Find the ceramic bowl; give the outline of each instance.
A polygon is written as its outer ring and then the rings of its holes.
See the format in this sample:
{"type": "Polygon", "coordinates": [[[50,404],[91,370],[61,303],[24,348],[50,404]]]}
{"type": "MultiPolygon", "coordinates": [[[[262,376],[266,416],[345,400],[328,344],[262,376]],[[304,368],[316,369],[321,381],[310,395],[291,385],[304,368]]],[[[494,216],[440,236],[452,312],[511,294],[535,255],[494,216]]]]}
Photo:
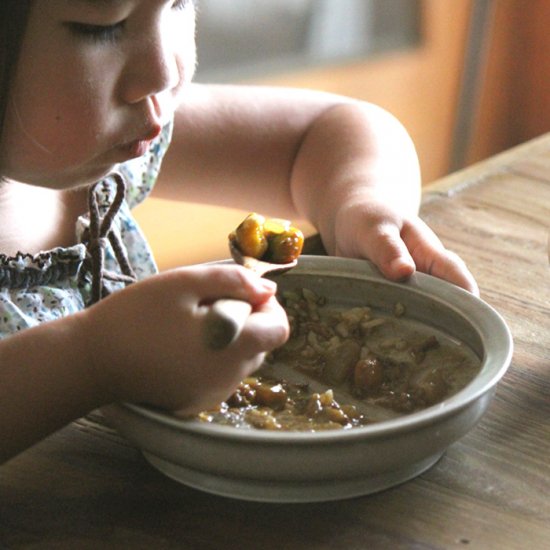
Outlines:
{"type": "Polygon", "coordinates": [[[115,404],[104,409],[104,414],[117,429],[140,449],[151,464],[166,475],[186,485],[220,495],[248,500],[278,502],[306,502],[334,500],[373,493],[399,484],[417,476],[435,464],[448,447],[474,427],[488,408],[497,384],[509,366],[513,347],[511,335],[501,316],[485,302],[453,285],[421,273],[402,284],[388,281],[367,261],[304,255],[295,269],[276,277],[280,289],[308,287],[336,304],[345,306],[368,305],[391,314],[397,301],[405,306],[408,317],[439,330],[469,346],[482,362],[480,372],[464,389],[435,405],[415,413],[353,429],[310,433],[246,430],[194,421],[184,421],[150,408],[127,403],[115,404]]]}

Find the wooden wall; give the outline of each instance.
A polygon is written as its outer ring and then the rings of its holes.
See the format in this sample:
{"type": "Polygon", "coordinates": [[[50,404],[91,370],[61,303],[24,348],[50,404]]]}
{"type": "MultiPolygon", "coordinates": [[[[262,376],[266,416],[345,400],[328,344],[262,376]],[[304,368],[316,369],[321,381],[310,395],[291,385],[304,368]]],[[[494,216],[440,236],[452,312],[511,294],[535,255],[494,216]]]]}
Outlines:
{"type": "Polygon", "coordinates": [[[494,0],[493,22],[487,64],[483,75],[482,90],[478,114],[468,154],[468,163],[478,161],[544,133],[550,131],[550,0],[494,0]]]}
{"type": "Polygon", "coordinates": [[[411,134],[417,148],[422,168],[424,182],[429,182],[447,173],[456,112],[456,107],[462,74],[465,45],[468,29],[471,1],[467,0],[462,1],[421,0],[422,42],[417,48],[385,54],[358,62],[303,71],[263,79],[261,83],[318,89],[350,96],[375,103],[387,109],[400,119],[411,134]]]}

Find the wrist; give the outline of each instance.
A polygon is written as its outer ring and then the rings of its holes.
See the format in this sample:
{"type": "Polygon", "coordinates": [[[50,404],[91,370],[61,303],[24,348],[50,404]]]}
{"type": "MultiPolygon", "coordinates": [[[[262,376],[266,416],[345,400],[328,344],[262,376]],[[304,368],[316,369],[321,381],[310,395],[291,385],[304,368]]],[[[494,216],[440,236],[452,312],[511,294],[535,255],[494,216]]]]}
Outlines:
{"type": "Polygon", "coordinates": [[[403,217],[417,214],[420,202],[421,188],[420,168],[413,142],[403,126],[391,114],[370,104],[352,102],[334,106],[323,113],[310,127],[297,153],[292,174],[292,194],[298,211],[309,219],[329,239],[334,228],[337,212],[359,203],[366,207],[370,204],[384,204],[403,217]]]}
{"type": "Polygon", "coordinates": [[[82,337],[80,331],[78,313],[59,320],[44,323],[8,337],[0,342],[0,361],[2,380],[0,387],[0,402],[2,406],[0,417],[0,438],[2,442],[0,453],[0,462],[16,454],[40,439],[105,403],[105,399],[91,374],[87,358],[82,353],[82,337]]]}
{"type": "Polygon", "coordinates": [[[77,356],[77,361],[81,364],[82,375],[87,381],[93,401],[97,403],[97,407],[122,399],[117,390],[117,386],[111,378],[109,367],[110,364],[104,350],[111,348],[102,331],[97,328],[101,325],[96,318],[95,307],[83,310],[72,316],[69,339],[73,342],[77,356]]]}

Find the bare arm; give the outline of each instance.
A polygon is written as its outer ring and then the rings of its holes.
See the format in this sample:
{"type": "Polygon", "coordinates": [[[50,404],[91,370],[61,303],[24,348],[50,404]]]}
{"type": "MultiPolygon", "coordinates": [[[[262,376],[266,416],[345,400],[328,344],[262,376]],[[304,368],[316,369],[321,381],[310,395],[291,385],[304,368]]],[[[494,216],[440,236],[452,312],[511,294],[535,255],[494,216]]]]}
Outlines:
{"type": "Polygon", "coordinates": [[[329,253],[354,257],[367,257],[374,261],[386,276],[395,279],[406,278],[416,269],[439,276],[475,292],[477,288],[472,276],[458,257],[445,249],[437,237],[418,217],[420,197],[420,174],[416,152],[409,136],[400,123],[387,112],[370,104],[320,92],[256,87],[190,85],[176,116],[174,141],[167,155],[159,180],[158,193],[164,197],[264,211],[269,214],[309,220],[318,229],[329,253]]]}
{"type": "Polygon", "coordinates": [[[77,317],[46,323],[36,328],[23,331],[0,342],[0,452],[0,463],[74,419],[83,415],[104,402],[89,371],[77,317]]]}
{"type": "Polygon", "coordinates": [[[306,91],[268,88],[190,85],[184,94],[182,103],[177,111],[173,141],[164,161],[155,193],[160,196],[212,204],[218,203],[242,208],[270,206],[272,214],[297,214],[290,191],[289,182],[295,159],[307,130],[317,116],[336,102],[334,96],[306,91]]]}
{"type": "Polygon", "coordinates": [[[23,331],[0,341],[0,464],[75,419],[102,405],[117,401],[130,401],[148,403],[168,409],[195,412],[215,405],[227,397],[242,379],[258,368],[266,352],[283,344],[288,335],[288,324],[285,313],[274,297],[275,285],[236,266],[198,266],[168,272],[146,279],[108,297],[82,312],[23,331]],[[203,322],[207,309],[202,305],[223,297],[231,297],[250,302],[253,309],[239,337],[224,350],[212,350],[203,344],[203,322]]]}

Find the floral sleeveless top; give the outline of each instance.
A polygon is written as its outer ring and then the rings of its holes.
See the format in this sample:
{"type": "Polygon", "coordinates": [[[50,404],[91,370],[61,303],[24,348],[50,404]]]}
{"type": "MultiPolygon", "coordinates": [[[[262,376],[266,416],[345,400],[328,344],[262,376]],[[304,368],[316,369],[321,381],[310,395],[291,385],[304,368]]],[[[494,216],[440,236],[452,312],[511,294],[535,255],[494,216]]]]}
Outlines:
{"type": "MultiPolygon", "coordinates": [[[[89,214],[84,214],[76,220],[76,232],[78,244],[67,248],[57,248],[32,256],[21,252],[12,257],[0,253],[0,339],[18,331],[35,326],[43,322],[57,319],[84,309],[91,300],[91,276],[86,269],[90,255],[83,238],[90,224],[89,214]]],[[[118,165],[117,170],[126,182],[126,192],[119,209],[111,224],[111,228],[119,243],[136,278],[143,279],[158,271],[151,251],[130,210],[147,197],[155,183],[163,158],[171,139],[172,124],[168,124],[153,142],[148,153],[141,157],[118,165]]],[[[115,198],[116,188],[114,178],[106,178],[102,183],[95,186],[94,191],[100,215],[105,215],[115,198]]],[[[113,273],[121,273],[120,265],[110,241],[106,240],[104,248],[104,268],[113,273]]],[[[124,287],[124,282],[106,281],[105,286],[112,292],[124,287]]]]}

